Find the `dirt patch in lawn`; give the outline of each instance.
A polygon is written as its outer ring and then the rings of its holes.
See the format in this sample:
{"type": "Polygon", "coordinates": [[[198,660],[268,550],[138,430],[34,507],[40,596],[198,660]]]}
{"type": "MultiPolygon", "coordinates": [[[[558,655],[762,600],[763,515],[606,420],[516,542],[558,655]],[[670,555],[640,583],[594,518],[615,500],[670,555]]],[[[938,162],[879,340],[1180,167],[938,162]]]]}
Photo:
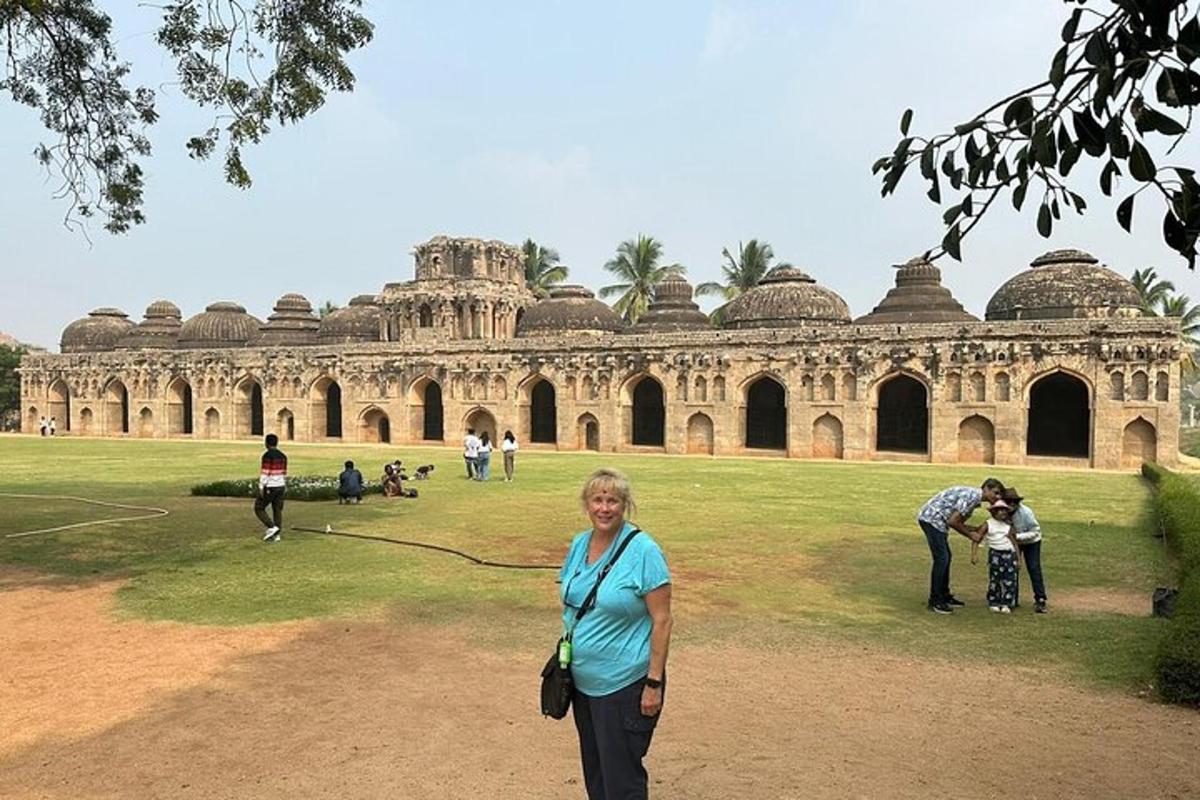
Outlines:
{"type": "MultiPolygon", "coordinates": [[[[499,653],[475,647],[454,629],[389,624],[377,618],[239,628],[114,621],[112,583],[69,588],[29,581],[0,590],[0,794],[7,798],[473,798],[582,798],[572,723],[543,720],[536,712],[536,676],[545,652],[499,653]]],[[[666,711],[647,761],[656,799],[927,797],[1184,798],[1200,794],[1200,715],[1122,695],[1075,688],[1041,676],[897,656],[857,647],[801,645],[790,651],[681,645],[672,655],[666,711]]]]}
{"type": "Polygon", "coordinates": [[[1050,599],[1053,607],[1075,612],[1092,613],[1108,613],[1140,617],[1149,616],[1152,611],[1151,597],[1148,592],[1125,591],[1116,591],[1105,589],[1077,589],[1071,591],[1058,593],[1050,599]]]}

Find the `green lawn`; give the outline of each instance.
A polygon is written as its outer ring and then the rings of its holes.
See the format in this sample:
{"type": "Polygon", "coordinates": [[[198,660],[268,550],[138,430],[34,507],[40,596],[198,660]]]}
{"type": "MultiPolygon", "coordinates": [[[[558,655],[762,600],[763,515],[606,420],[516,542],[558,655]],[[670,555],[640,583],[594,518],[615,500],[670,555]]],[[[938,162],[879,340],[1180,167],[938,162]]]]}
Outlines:
{"type": "MultiPolygon", "coordinates": [[[[815,639],[866,644],[921,656],[1050,669],[1063,676],[1132,689],[1146,685],[1161,621],[1106,612],[1072,612],[1053,603],[1083,589],[1144,595],[1171,576],[1163,547],[1151,534],[1149,489],[1134,475],[878,464],[522,452],[516,482],[467,483],[459,456],[454,450],[294,444],[287,449],[293,474],[335,474],[350,457],[372,478],[384,461],[401,456],[410,468],[430,461],[438,467],[415,501],[372,497],[360,506],[291,502],[286,509],[286,525],[334,528],[444,544],[496,560],[557,564],[572,534],[587,524],[578,506],[578,487],[592,468],[614,464],[631,474],[639,506],[637,521],[663,545],[673,570],[677,640],[729,640],[782,649],[815,639]],[[1053,612],[1039,617],[1026,610],[1007,618],[988,613],[982,599],[987,567],[970,565],[968,540],[955,536],[954,589],[971,607],[946,619],[924,611],[930,556],[913,516],[927,496],[952,483],[977,484],[990,473],[1019,487],[1047,532],[1044,556],[1053,612]]],[[[0,437],[0,492],[66,494],[168,508],[170,517],[18,539],[0,538],[0,563],[26,567],[68,582],[127,577],[119,596],[120,613],[133,617],[210,624],[242,624],[357,613],[465,627],[488,647],[545,647],[556,633],[556,574],[480,568],[448,556],[407,548],[286,531],[281,544],[265,545],[248,501],[190,497],[187,489],[196,482],[255,475],[260,448],[252,443],[161,442],[0,437]]],[[[126,513],[66,502],[0,498],[0,534],[126,513]]]]}
{"type": "Polygon", "coordinates": [[[1180,451],[1196,457],[1200,457],[1200,427],[1195,428],[1181,428],[1180,433],[1180,451]]]}

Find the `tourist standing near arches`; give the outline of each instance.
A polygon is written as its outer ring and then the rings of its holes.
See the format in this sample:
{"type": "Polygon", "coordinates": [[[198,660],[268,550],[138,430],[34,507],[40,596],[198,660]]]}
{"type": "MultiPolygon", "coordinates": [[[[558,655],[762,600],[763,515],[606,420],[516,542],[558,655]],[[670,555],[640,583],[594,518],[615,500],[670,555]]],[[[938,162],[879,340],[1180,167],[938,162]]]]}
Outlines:
{"type": "Polygon", "coordinates": [[[45,417],[41,417],[39,423],[40,435],[44,437],[48,435],[48,422],[45,417]]]}
{"type": "MultiPolygon", "coordinates": [[[[1025,504],[1024,500],[1014,488],[1005,488],[1001,498],[1013,508],[1011,523],[1015,532],[1021,556],[1029,575],[1033,590],[1036,613],[1047,613],[1047,597],[1040,557],[1042,534],[1039,523],[1032,510],[1025,504]]],[[[1019,591],[1017,601],[1019,605],[1019,591]]]]}
{"type": "Polygon", "coordinates": [[[488,431],[484,431],[480,434],[479,443],[476,453],[476,479],[480,481],[488,481],[490,478],[490,459],[493,448],[488,431]]]}
{"type": "Polygon", "coordinates": [[[928,500],[920,510],[917,520],[927,540],[932,559],[928,608],[935,613],[950,614],[953,606],[964,606],[950,591],[950,570],[952,556],[948,539],[949,530],[952,529],[975,543],[982,539],[981,531],[967,526],[967,519],[982,502],[991,504],[1001,497],[1004,487],[998,479],[987,478],[980,489],[964,486],[955,486],[944,490],[928,500]]]}
{"type": "Polygon", "coordinates": [[[468,479],[473,479],[476,474],[476,462],[480,440],[475,433],[474,428],[468,428],[466,437],[464,439],[464,459],[466,471],[466,475],[468,479]]]}
{"type": "Polygon", "coordinates": [[[515,466],[515,456],[519,448],[514,435],[511,430],[506,430],[503,439],[501,446],[504,462],[505,482],[512,482],[515,466]]]}
{"type": "Polygon", "coordinates": [[[50,436],[54,436],[56,431],[56,417],[51,417],[48,423],[48,431],[50,436]]]}
{"type": "Polygon", "coordinates": [[[568,660],[575,688],[572,701],[588,800],[643,800],[648,797],[648,774],[643,764],[664,702],[667,658],[672,624],[670,575],[664,555],[656,541],[624,519],[636,511],[629,481],[621,472],[603,468],[590,475],[580,497],[593,527],[575,536],[560,572],[563,623],[571,645],[568,660]],[[597,590],[584,616],[576,614],[597,586],[597,590]]]}
{"type": "Polygon", "coordinates": [[[274,434],[270,434],[265,437],[266,451],[262,454],[259,484],[259,493],[254,506],[256,515],[266,528],[263,541],[279,541],[282,524],[282,515],[286,486],[287,458],[277,447],[279,438],[274,434]],[[265,512],[267,505],[272,508],[272,516],[268,517],[265,512]]]}

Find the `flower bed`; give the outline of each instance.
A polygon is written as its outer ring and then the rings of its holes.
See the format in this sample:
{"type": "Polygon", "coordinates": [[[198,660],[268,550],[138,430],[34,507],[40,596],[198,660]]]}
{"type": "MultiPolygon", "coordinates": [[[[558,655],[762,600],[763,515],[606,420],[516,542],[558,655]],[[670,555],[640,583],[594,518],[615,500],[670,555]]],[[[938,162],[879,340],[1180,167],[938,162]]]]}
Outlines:
{"type": "MultiPolygon", "coordinates": [[[[337,500],[339,483],[337,477],[311,476],[288,477],[286,497],[288,500],[309,501],[337,500]]],[[[194,496],[249,498],[257,497],[259,490],[258,478],[246,479],[222,480],[193,486],[190,492],[194,496]]],[[[364,485],[364,494],[382,494],[382,486],[378,481],[365,480],[364,485]]]]}

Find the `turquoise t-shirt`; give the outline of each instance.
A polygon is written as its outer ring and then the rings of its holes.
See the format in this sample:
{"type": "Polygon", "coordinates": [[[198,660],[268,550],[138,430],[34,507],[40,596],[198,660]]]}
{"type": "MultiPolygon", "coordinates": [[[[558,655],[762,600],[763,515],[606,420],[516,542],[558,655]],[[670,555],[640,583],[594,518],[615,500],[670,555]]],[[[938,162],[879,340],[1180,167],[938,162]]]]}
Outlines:
{"type": "MultiPolygon", "coordinates": [[[[571,671],[577,689],[584,694],[595,697],[610,694],[645,676],[649,669],[652,622],[644,598],[647,593],[670,582],[668,567],[659,545],[644,530],[629,544],[600,586],[594,607],[586,613],[574,630],[571,671]]],[[[576,613],[592,589],[601,570],[635,526],[627,522],[620,534],[603,554],[591,564],[586,563],[591,530],[578,534],[573,541],[560,572],[564,627],[568,630],[576,613]]]]}

